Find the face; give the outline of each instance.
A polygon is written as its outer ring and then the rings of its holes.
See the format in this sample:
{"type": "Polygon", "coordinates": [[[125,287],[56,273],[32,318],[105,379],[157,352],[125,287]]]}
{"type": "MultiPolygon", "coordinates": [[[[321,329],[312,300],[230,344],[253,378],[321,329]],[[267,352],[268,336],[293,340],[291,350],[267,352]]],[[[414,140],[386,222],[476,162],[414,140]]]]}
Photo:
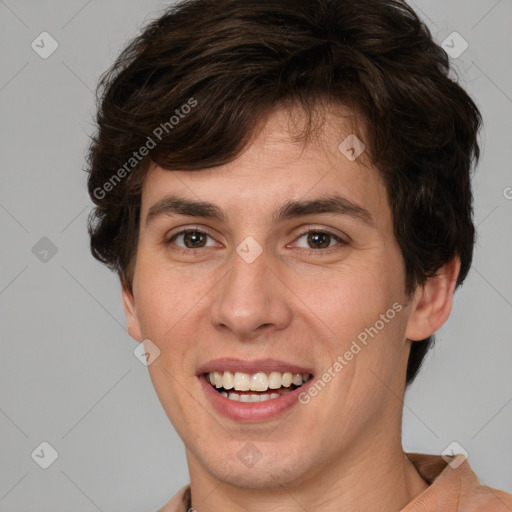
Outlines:
{"type": "Polygon", "coordinates": [[[143,186],[139,240],[132,293],[122,290],[130,334],[138,340],[150,339],[160,354],[148,367],[155,390],[168,416],[186,446],[189,469],[235,485],[262,489],[280,483],[298,484],[342,460],[347,461],[377,447],[384,439],[396,439],[400,426],[401,401],[395,398],[403,393],[409,345],[407,331],[411,322],[411,306],[407,304],[404,288],[405,275],[401,253],[393,233],[391,214],[384,185],[375,169],[363,162],[364,154],[352,162],[337,146],[352,132],[347,118],[329,117],[318,140],[305,148],[290,139],[288,112],[276,110],[259,136],[238,159],[221,167],[196,171],[169,171],[153,166],[143,186]],[[251,386],[265,390],[269,379],[281,388],[251,393],[269,398],[258,402],[242,402],[234,400],[214,389],[206,373],[218,369],[220,381],[228,389],[234,382],[222,372],[238,373],[236,387],[251,386]],[[188,208],[164,200],[170,196],[193,202],[212,203],[219,215],[212,216],[213,209],[188,208]],[[313,375],[303,384],[298,376],[303,373],[313,375]],[[339,199],[326,204],[318,202],[326,197],[339,199]]]}

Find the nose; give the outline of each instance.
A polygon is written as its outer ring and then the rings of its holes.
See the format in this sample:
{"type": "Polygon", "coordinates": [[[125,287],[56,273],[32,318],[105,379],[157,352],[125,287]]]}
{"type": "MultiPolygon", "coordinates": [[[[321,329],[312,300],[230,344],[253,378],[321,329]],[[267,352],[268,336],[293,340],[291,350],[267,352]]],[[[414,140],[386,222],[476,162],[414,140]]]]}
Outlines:
{"type": "Polygon", "coordinates": [[[231,268],[212,292],[215,293],[211,310],[211,322],[215,329],[224,331],[223,335],[229,334],[232,338],[240,341],[253,339],[276,330],[281,330],[288,326],[292,318],[292,309],[290,305],[291,292],[277,274],[278,270],[270,267],[270,259],[264,251],[252,262],[245,261],[237,252],[233,251],[230,262],[231,268]]]}

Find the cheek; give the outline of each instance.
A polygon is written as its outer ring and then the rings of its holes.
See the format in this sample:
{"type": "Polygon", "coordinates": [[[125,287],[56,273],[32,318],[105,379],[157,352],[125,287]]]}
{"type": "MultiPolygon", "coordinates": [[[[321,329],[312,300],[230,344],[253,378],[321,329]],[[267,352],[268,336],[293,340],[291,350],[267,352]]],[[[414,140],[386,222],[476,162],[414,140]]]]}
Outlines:
{"type": "Polygon", "coordinates": [[[379,257],[373,257],[364,264],[362,258],[352,264],[345,264],[342,269],[323,278],[301,283],[297,295],[309,298],[304,301],[306,306],[303,311],[324,335],[321,351],[328,361],[336,361],[339,357],[343,357],[343,378],[338,380],[339,384],[344,381],[343,388],[355,379],[371,379],[370,368],[387,375],[393,371],[401,357],[406,321],[403,290],[401,284],[401,267],[388,258],[388,265],[381,264],[379,257]]]}
{"type": "Polygon", "coordinates": [[[135,282],[135,288],[137,307],[137,313],[141,326],[142,334],[149,339],[162,341],[168,339],[180,339],[173,334],[181,322],[186,321],[186,317],[193,312],[194,305],[203,294],[199,288],[201,284],[198,280],[186,280],[177,273],[157,263],[142,260],[138,264],[135,282]]]}
{"type": "Polygon", "coordinates": [[[393,275],[396,276],[396,272],[390,271],[375,258],[376,261],[345,263],[340,269],[327,273],[323,276],[317,275],[316,279],[299,281],[298,285],[302,291],[300,296],[307,297],[307,305],[311,307],[312,311],[329,320],[334,326],[349,325],[364,327],[376,320],[379,314],[384,313],[394,302],[400,298],[399,287],[395,285],[393,275]]]}

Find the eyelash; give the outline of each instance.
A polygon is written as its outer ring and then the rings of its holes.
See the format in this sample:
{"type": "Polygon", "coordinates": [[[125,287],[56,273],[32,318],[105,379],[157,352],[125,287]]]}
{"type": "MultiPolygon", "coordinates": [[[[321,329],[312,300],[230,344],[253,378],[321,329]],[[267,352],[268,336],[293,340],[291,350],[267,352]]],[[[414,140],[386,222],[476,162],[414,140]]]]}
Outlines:
{"type": "MultiPolygon", "coordinates": [[[[327,230],[321,229],[313,229],[309,228],[301,232],[297,235],[296,240],[306,235],[311,233],[328,235],[334,238],[339,244],[331,247],[320,249],[307,249],[299,248],[298,251],[302,254],[308,254],[308,256],[321,256],[332,252],[339,249],[348,244],[348,242],[337,235],[327,230]]],[[[194,228],[193,226],[173,234],[173,235],[168,238],[164,242],[166,246],[171,245],[172,241],[179,236],[188,233],[197,233],[202,235],[206,235],[213,239],[212,234],[204,228],[194,228]]],[[[177,246],[172,250],[182,254],[189,255],[195,252],[199,252],[199,249],[208,249],[208,247],[200,247],[196,249],[186,248],[177,246]]]]}

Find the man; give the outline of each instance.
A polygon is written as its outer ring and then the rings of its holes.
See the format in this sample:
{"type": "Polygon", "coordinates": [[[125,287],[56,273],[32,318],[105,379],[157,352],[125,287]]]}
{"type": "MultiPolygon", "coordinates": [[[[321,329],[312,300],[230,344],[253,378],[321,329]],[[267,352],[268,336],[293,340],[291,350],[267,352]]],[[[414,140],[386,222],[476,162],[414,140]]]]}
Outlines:
{"type": "Polygon", "coordinates": [[[408,5],[399,1],[365,0],[190,0],[169,9],[126,48],[102,81],[97,133],[89,153],[89,192],[96,205],[89,227],[93,255],[119,273],[130,336],[144,344],[150,376],[163,407],[185,445],[191,482],[160,510],[165,511],[365,510],[372,511],[512,511],[512,495],[481,485],[463,455],[448,457],[404,453],[401,444],[402,404],[406,386],[412,382],[436,332],[449,317],[454,289],[464,281],[471,264],[474,236],[470,168],[479,158],[477,135],[482,117],[470,97],[448,77],[449,59],[408,5]]]}

